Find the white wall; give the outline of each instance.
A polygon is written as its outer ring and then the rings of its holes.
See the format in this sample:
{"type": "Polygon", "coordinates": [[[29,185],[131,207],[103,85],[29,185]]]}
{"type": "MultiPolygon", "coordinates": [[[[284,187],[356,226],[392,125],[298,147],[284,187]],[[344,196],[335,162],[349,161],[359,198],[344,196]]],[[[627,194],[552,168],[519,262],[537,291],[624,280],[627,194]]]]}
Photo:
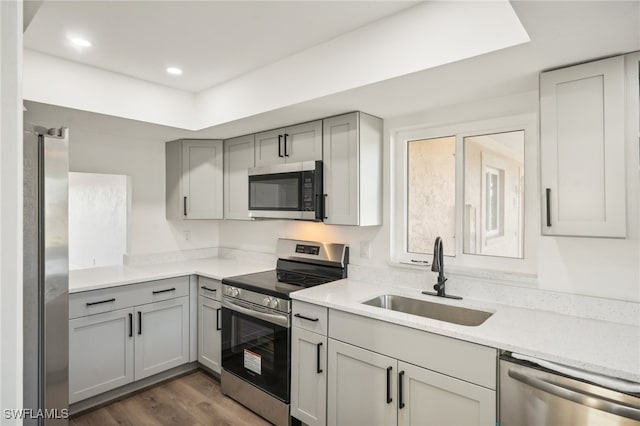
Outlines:
{"type": "Polygon", "coordinates": [[[131,199],[129,243],[129,255],[167,252],[182,250],[217,246],[218,225],[216,221],[167,221],[165,217],[165,141],[147,140],[132,135],[128,137],[116,136],[71,129],[69,149],[70,170],[80,172],[111,173],[129,175],[131,180],[131,199]],[[184,231],[189,231],[189,241],[184,238],[184,231]]]}
{"type": "MultiPolygon", "coordinates": [[[[128,237],[129,256],[213,247],[218,246],[218,225],[216,221],[205,220],[167,221],[165,217],[165,140],[162,136],[165,128],[156,128],[149,129],[148,125],[125,120],[113,120],[107,125],[96,120],[90,123],[85,122],[81,123],[75,120],[92,120],[91,116],[85,119],[63,109],[38,105],[29,105],[25,115],[25,121],[48,127],[65,125],[69,127],[69,151],[70,171],[128,175],[130,183],[129,239],[128,237]],[[189,231],[188,241],[185,237],[184,231],[189,231]]],[[[174,129],[166,128],[166,132],[171,133],[174,129]]]]}
{"type": "MultiPolygon", "coordinates": [[[[536,91],[523,94],[461,105],[450,106],[417,114],[385,120],[384,163],[384,209],[382,226],[365,228],[330,226],[319,224],[278,221],[250,222],[225,221],[220,224],[219,246],[274,253],[277,237],[287,237],[324,240],[349,243],[351,247],[351,263],[371,267],[389,267],[390,251],[390,206],[389,199],[390,177],[390,131],[398,128],[474,121],[526,113],[538,113],[538,95],[536,91]],[[360,258],[360,245],[363,241],[371,243],[371,258],[360,258]]],[[[537,263],[538,287],[546,290],[640,302],[640,252],[638,195],[640,191],[637,166],[629,169],[630,177],[627,190],[628,198],[629,238],[624,240],[609,239],[553,237],[542,237],[539,232],[538,215],[539,205],[533,208],[536,224],[536,234],[524,236],[535,239],[537,250],[537,263]]],[[[537,167],[537,158],[528,157],[526,161],[526,167],[537,167]]],[[[629,139],[629,151],[634,153],[634,141],[629,139]]],[[[425,282],[429,281],[425,274],[425,282]]]]}
{"type": "MultiPolygon", "coordinates": [[[[0,374],[0,409],[16,409],[22,407],[23,378],[22,319],[22,136],[22,47],[23,7],[22,0],[0,2],[0,199],[0,374]]],[[[23,424],[18,420],[5,419],[4,411],[0,419],[0,424],[23,424]]]]}

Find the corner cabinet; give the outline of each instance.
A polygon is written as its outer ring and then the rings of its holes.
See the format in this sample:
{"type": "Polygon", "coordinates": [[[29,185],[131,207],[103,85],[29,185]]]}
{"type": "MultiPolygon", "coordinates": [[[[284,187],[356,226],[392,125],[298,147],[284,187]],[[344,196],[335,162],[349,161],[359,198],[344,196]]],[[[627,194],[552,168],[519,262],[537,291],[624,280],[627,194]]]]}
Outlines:
{"type": "Polygon", "coordinates": [[[257,167],[277,164],[297,162],[321,160],[323,155],[322,150],[322,120],[317,120],[312,122],[304,123],[284,128],[259,133],[255,134],[255,164],[257,167]]]}
{"type": "Polygon", "coordinates": [[[373,226],[382,224],[382,119],[360,112],[323,119],[323,149],[325,208],[325,216],[324,223],[335,225],[373,226]]]}
{"type": "Polygon", "coordinates": [[[178,140],[166,143],[166,216],[169,220],[192,219],[223,219],[223,140],[178,140]]]}
{"type": "Polygon", "coordinates": [[[221,303],[221,282],[216,280],[203,277],[199,277],[198,280],[199,293],[198,298],[198,362],[219,374],[221,373],[221,332],[222,326],[221,303]]]}
{"type": "Polygon", "coordinates": [[[254,135],[247,135],[224,141],[224,219],[246,220],[250,220],[248,209],[248,169],[255,167],[255,139],[254,135]]]}
{"type": "Polygon", "coordinates": [[[540,77],[540,146],[542,206],[542,235],[550,235],[604,237],[626,237],[625,112],[625,58],[621,56],[542,73],[540,77]]]}

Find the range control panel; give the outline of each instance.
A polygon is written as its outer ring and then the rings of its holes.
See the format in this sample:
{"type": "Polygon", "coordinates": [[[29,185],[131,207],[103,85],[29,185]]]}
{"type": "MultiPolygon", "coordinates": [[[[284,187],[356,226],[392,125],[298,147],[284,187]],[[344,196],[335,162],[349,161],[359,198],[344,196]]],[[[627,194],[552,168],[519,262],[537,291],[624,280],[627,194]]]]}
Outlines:
{"type": "Polygon", "coordinates": [[[301,244],[297,244],[296,247],[295,252],[297,253],[313,255],[319,255],[320,250],[320,246],[305,245],[301,244]]]}

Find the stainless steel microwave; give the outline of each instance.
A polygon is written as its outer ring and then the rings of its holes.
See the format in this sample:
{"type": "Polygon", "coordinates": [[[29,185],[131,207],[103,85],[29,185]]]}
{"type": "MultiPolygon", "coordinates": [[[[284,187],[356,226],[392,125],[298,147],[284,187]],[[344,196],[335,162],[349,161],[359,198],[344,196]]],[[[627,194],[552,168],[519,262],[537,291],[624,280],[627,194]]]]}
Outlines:
{"type": "Polygon", "coordinates": [[[291,219],[314,221],[323,221],[323,168],[322,161],[307,161],[252,168],[248,170],[249,200],[249,217],[256,218],[291,219]]]}

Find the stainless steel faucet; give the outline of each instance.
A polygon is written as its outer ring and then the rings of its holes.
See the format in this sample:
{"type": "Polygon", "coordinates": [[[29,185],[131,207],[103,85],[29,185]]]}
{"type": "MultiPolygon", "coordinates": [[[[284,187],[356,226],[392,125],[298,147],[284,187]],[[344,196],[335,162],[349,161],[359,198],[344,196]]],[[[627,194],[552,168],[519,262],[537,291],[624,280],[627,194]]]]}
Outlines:
{"type": "Polygon", "coordinates": [[[435,241],[434,245],[432,266],[431,271],[438,272],[438,278],[437,282],[433,287],[436,292],[424,291],[421,293],[423,294],[460,300],[463,298],[459,296],[447,295],[445,291],[445,284],[447,279],[444,275],[443,252],[443,246],[441,238],[438,236],[435,241]]]}

